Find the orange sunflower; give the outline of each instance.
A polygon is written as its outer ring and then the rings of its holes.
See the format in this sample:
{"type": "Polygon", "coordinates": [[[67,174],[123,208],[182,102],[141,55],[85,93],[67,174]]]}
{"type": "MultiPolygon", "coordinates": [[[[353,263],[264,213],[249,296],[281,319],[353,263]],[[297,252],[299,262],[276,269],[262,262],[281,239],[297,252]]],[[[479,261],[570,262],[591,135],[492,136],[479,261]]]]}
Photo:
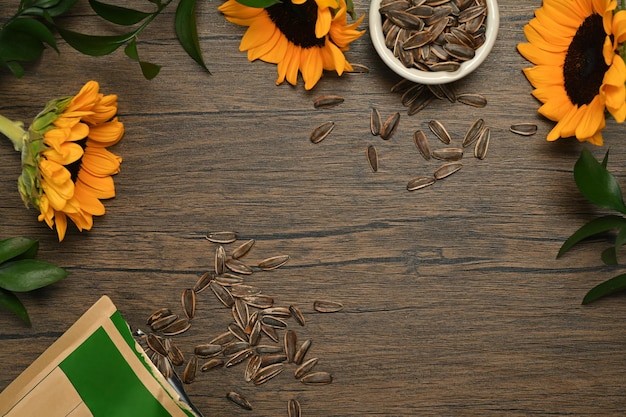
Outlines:
{"type": "Polygon", "coordinates": [[[587,141],[597,145],[603,145],[601,132],[605,126],[605,108],[620,124],[626,119],[626,65],[617,50],[626,39],[626,11],[616,11],[616,0],[544,0],[542,6],[535,11],[535,16],[523,29],[528,42],[519,44],[518,51],[536,66],[524,69],[524,74],[535,89],[532,94],[544,104],[538,110],[540,114],[557,123],[547,137],[549,141],[574,136],[580,141],[587,141]]]}
{"type": "Polygon", "coordinates": [[[26,206],[32,205],[40,210],[39,221],[45,221],[51,229],[56,226],[59,241],[63,241],[67,228],[67,218],[71,219],[79,230],[90,230],[93,224],[93,216],[103,215],[106,211],[100,200],[115,197],[115,187],[111,176],[119,172],[122,158],[105,149],[121,140],[125,127],[115,116],[117,112],[117,95],[101,95],[98,82],[88,81],[76,96],[63,98],[51,101],[32,123],[27,132],[21,126],[0,116],[0,131],[12,140],[16,149],[22,153],[22,173],[18,181],[18,188],[26,206]]]}
{"type": "Polygon", "coordinates": [[[351,24],[347,24],[347,8],[345,0],[285,0],[265,8],[248,7],[233,0],[228,0],[217,9],[224,14],[227,20],[235,24],[248,27],[242,39],[239,49],[247,52],[250,62],[257,59],[277,65],[278,76],[276,84],[280,84],[286,80],[293,85],[297,84],[298,73],[301,73],[307,90],[313,88],[322,76],[324,70],[336,71],[339,76],[345,71],[352,71],[352,67],[346,59],[343,53],[349,49],[349,44],[363,35],[364,31],[357,31],[358,25],[363,21],[364,15],[351,24]]]}

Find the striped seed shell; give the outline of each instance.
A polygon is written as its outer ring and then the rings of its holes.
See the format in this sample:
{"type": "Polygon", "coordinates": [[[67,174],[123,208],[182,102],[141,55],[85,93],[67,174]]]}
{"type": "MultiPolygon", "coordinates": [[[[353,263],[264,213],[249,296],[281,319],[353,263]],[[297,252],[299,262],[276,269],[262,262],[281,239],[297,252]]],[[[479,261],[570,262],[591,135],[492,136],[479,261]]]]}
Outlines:
{"type": "Polygon", "coordinates": [[[447,130],[440,121],[436,120],[431,120],[428,124],[431,131],[445,144],[450,144],[451,140],[451,137],[447,130]]]}
{"type": "Polygon", "coordinates": [[[181,302],[183,310],[188,319],[192,319],[194,317],[196,309],[196,293],[192,288],[188,288],[182,291],[181,298],[181,302]]]}
{"type": "Polygon", "coordinates": [[[482,160],[486,158],[488,148],[490,140],[490,128],[485,128],[476,142],[474,150],[474,156],[479,159],[482,160]]]}
{"type": "Polygon", "coordinates": [[[325,313],[337,312],[343,309],[342,303],[333,301],[325,300],[315,300],[313,306],[315,311],[325,313]]]}
{"type": "Polygon", "coordinates": [[[215,369],[223,366],[225,361],[221,358],[213,358],[209,360],[202,364],[200,368],[201,372],[206,372],[212,369],[215,369]]]}
{"type": "Polygon", "coordinates": [[[260,339],[261,333],[261,326],[262,326],[261,322],[257,320],[251,328],[251,330],[249,334],[249,338],[248,338],[250,345],[255,346],[257,345],[260,339]]]}
{"type": "Polygon", "coordinates": [[[311,358],[303,363],[295,369],[294,373],[294,377],[297,379],[303,378],[302,377],[307,374],[314,368],[318,361],[318,358],[311,358]]]}
{"type": "Polygon", "coordinates": [[[153,331],[160,331],[169,326],[174,322],[180,318],[177,314],[169,314],[154,320],[150,326],[153,331]]]}
{"type": "Polygon", "coordinates": [[[278,343],[279,339],[278,333],[277,329],[271,326],[261,323],[261,329],[264,334],[265,334],[272,340],[276,343],[278,343]]]}
{"type": "Polygon", "coordinates": [[[461,61],[466,61],[471,59],[475,57],[475,52],[474,48],[465,45],[453,43],[446,43],[443,47],[444,50],[453,57],[461,61]]]}
{"type": "Polygon", "coordinates": [[[261,357],[257,354],[253,354],[248,360],[244,372],[244,380],[247,382],[251,382],[254,376],[259,369],[261,365],[261,357]]]}
{"type": "Polygon", "coordinates": [[[288,329],[284,334],[284,349],[288,362],[290,363],[294,362],[294,357],[296,352],[297,346],[297,335],[295,331],[288,329]]]}
{"type": "Polygon", "coordinates": [[[164,338],[164,345],[168,353],[168,357],[172,363],[177,366],[181,366],[185,360],[184,355],[178,346],[174,342],[171,338],[164,338]]]}
{"type": "Polygon", "coordinates": [[[314,108],[319,109],[325,109],[334,107],[344,102],[344,97],[337,95],[325,95],[317,97],[314,101],[314,108]]]}
{"type": "Polygon", "coordinates": [[[399,124],[400,116],[399,112],[395,112],[388,117],[383,124],[380,135],[383,140],[389,140],[393,135],[397,129],[399,124]]]}
{"type": "Polygon", "coordinates": [[[223,348],[222,352],[225,356],[229,356],[233,355],[250,348],[250,343],[238,340],[234,341],[230,342],[223,346],[223,348]]]}
{"type": "Polygon", "coordinates": [[[279,345],[260,345],[255,348],[257,353],[260,354],[274,354],[278,353],[283,352],[283,346],[279,345]]]}
{"type": "Polygon", "coordinates": [[[224,286],[231,286],[237,284],[243,283],[244,279],[242,276],[233,273],[227,272],[223,273],[225,274],[221,274],[214,277],[215,281],[220,284],[224,286]]]}
{"type": "Polygon", "coordinates": [[[214,338],[210,341],[207,343],[211,344],[224,345],[232,341],[233,341],[233,336],[231,332],[227,331],[223,333],[222,333],[214,338]]]}
{"type": "Polygon", "coordinates": [[[187,318],[179,318],[164,328],[160,330],[163,335],[170,336],[181,334],[190,328],[191,324],[187,318]]]}
{"type": "Polygon", "coordinates": [[[150,326],[157,320],[167,316],[171,316],[172,314],[171,310],[168,308],[162,308],[158,309],[149,316],[146,321],[146,324],[150,326]]]}
{"type": "Polygon", "coordinates": [[[247,334],[245,332],[239,325],[235,323],[231,323],[230,325],[229,323],[228,329],[235,337],[243,342],[245,342],[249,343],[249,338],[247,334]]]}
{"type": "Polygon", "coordinates": [[[431,93],[429,89],[428,89],[423,92],[418,99],[409,106],[407,113],[409,116],[414,115],[418,113],[428,106],[436,97],[431,93]]]}
{"type": "Polygon", "coordinates": [[[437,168],[434,172],[434,177],[436,180],[440,180],[449,176],[456,172],[462,168],[462,164],[459,162],[452,162],[444,164],[437,168]]]}
{"type": "Polygon", "coordinates": [[[284,370],[284,366],[282,363],[278,363],[262,368],[260,368],[255,375],[252,382],[256,385],[260,385],[266,382],[280,374],[284,370]]]}
{"type": "Polygon", "coordinates": [[[450,147],[446,148],[437,149],[432,151],[432,155],[435,159],[447,161],[457,161],[463,158],[463,149],[455,147],[450,147]]]}
{"type": "Polygon", "coordinates": [[[332,376],[329,372],[321,371],[309,373],[300,378],[300,381],[307,384],[330,384],[332,381],[332,376]]]}
{"type": "Polygon", "coordinates": [[[470,93],[465,93],[457,96],[457,101],[464,104],[474,107],[481,108],[487,106],[487,99],[483,95],[470,93]]]}
{"type": "Polygon", "coordinates": [[[276,317],[272,316],[263,316],[261,320],[261,324],[274,328],[279,329],[283,329],[287,328],[287,323],[284,321],[276,317]]]}
{"type": "Polygon", "coordinates": [[[288,417],[301,417],[302,415],[301,406],[300,402],[296,399],[290,399],[287,406],[288,410],[288,417]]]}
{"type": "Polygon", "coordinates": [[[150,332],[147,336],[146,340],[149,347],[154,351],[163,356],[168,356],[168,352],[163,344],[162,339],[158,336],[150,332]]]}
{"type": "Polygon", "coordinates": [[[517,123],[519,124],[514,124],[510,126],[510,131],[516,134],[524,136],[529,136],[533,135],[537,132],[538,128],[539,127],[535,124],[529,123],[517,123]]]}
{"type": "Polygon", "coordinates": [[[246,297],[253,296],[257,295],[261,293],[261,289],[257,287],[251,285],[243,284],[235,284],[230,287],[230,291],[234,298],[235,297],[241,298],[246,297]]]}
{"type": "Polygon", "coordinates": [[[310,136],[310,141],[315,144],[319,143],[327,137],[331,132],[334,128],[335,124],[333,121],[328,121],[323,123],[317,127],[313,130],[310,136]]]}
{"type": "Polygon", "coordinates": [[[365,65],[356,63],[351,63],[352,69],[351,71],[343,71],[347,73],[358,74],[365,74],[369,73],[369,69],[370,68],[365,65]]]}
{"type": "Polygon", "coordinates": [[[246,410],[252,410],[253,408],[251,404],[245,397],[238,393],[234,391],[229,392],[225,395],[227,399],[240,407],[246,410]]]}
{"type": "Polygon", "coordinates": [[[376,108],[372,108],[371,110],[370,117],[370,130],[372,134],[372,135],[376,136],[380,134],[382,123],[381,117],[379,112],[376,108]]]}
{"type": "Polygon", "coordinates": [[[262,270],[272,270],[280,267],[287,263],[290,258],[289,255],[280,255],[276,256],[270,257],[259,262],[258,267],[262,270]]]}
{"type": "Polygon", "coordinates": [[[278,354],[264,355],[261,358],[261,367],[264,367],[278,363],[283,363],[287,361],[288,360],[287,356],[283,353],[276,353],[278,354]]]}
{"type": "Polygon", "coordinates": [[[215,278],[214,274],[210,272],[205,272],[205,273],[201,275],[192,288],[196,293],[200,293],[206,289],[209,285],[211,281],[215,278]]]}
{"type": "Polygon", "coordinates": [[[238,259],[244,256],[250,251],[253,246],[255,242],[255,239],[249,239],[231,251],[231,258],[238,259]]]}
{"type": "Polygon", "coordinates": [[[377,172],[379,160],[378,159],[378,153],[376,148],[374,145],[370,145],[367,147],[366,154],[369,165],[373,172],[377,172]]]}
{"type": "Polygon", "coordinates": [[[191,384],[195,379],[197,371],[198,365],[196,356],[191,356],[186,365],[184,369],[183,374],[182,382],[186,384],[191,384]]]}
{"type": "Polygon", "coordinates": [[[222,352],[222,346],[217,344],[210,344],[206,343],[204,344],[199,344],[194,347],[194,354],[201,358],[207,358],[218,354],[222,352]]]}
{"type": "Polygon", "coordinates": [[[435,178],[433,177],[420,176],[412,179],[408,182],[407,186],[407,190],[409,191],[413,191],[430,186],[436,182],[435,178]]]}
{"type": "Polygon", "coordinates": [[[214,243],[224,244],[231,243],[237,240],[237,236],[236,232],[228,231],[212,231],[208,232],[206,238],[210,241],[214,243]]]}
{"type": "Polygon", "coordinates": [[[293,362],[298,365],[302,364],[302,362],[312,343],[312,339],[306,339],[300,346],[296,351],[294,355],[293,362]]]}
{"type": "Polygon", "coordinates": [[[289,308],[291,314],[294,318],[297,323],[301,326],[305,326],[306,322],[303,314],[301,310],[295,305],[290,305],[289,308]]]}
{"type": "Polygon", "coordinates": [[[226,269],[225,267],[226,257],[226,253],[224,248],[221,244],[216,248],[214,262],[215,274],[219,275],[224,273],[226,269]]]}
{"type": "Polygon", "coordinates": [[[272,307],[274,303],[273,297],[263,294],[258,294],[258,295],[242,297],[245,302],[250,306],[255,307],[261,309],[272,307]]]}
{"type": "Polygon", "coordinates": [[[281,318],[287,318],[291,317],[291,312],[289,308],[285,307],[273,307],[265,309],[262,310],[262,314],[267,315],[269,315],[281,318]]]}
{"type": "Polygon", "coordinates": [[[224,286],[220,284],[215,281],[211,281],[209,285],[210,288],[221,303],[225,306],[231,308],[234,303],[234,299],[232,295],[228,289],[224,286]]]}
{"type": "Polygon", "coordinates": [[[233,272],[244,275],[249,275],[253,273],[252,268],[247,265],[239,260],[232,258],[228,258],[225,262],[225,267],[233,272]]]}
{"type": "Polygon", "coordinates": [[[224,367],[228,368],[243,362],[254,354],[254,350],[251,348],[247,348],[237,353],[232,356],[225,362],[224,367]]]}
{"type": "Polygon", "coordinates": [[[475,120],[469,128],[466,133],[461,146],[466,147],[472,145],[478,138],[484,127],[484,119],[480,118],[475,120]]]}

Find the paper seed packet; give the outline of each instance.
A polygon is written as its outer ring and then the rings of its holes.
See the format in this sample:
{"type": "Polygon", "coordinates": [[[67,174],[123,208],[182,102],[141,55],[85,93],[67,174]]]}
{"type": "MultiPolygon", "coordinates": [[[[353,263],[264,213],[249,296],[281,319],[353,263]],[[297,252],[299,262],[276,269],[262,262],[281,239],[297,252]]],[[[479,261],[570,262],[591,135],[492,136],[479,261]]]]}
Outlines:
{"type": "Polygon", "coordinates": [[[168,382],[147,357],[132,335],[128,325],[109,298],[104,295],[75,323],[0,394],[0,415],[8,417],[137,417],[202,417],[189,401],[182,388],[173,381],[168,382]]]}

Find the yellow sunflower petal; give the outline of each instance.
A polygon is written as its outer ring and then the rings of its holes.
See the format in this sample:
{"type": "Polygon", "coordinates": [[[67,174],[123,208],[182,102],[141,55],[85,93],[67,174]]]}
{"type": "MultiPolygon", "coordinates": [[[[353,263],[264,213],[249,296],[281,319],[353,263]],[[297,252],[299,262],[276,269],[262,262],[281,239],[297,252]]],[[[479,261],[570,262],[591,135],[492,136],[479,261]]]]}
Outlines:
{"type": "Polygon", "coordinates": [[[623,44],[626,40],[626,10],[620,10],[614,15],[612,23],[613,27],[612,28],[612,32],[615,38],[614,41],[615,44],[623,44]]]}
{"type": "Polygon", "coordinates": [[[90,128],[87,142],[87,146],[94,146],[107,147],[115,144],[123,137],[124,131],[124,124],[115,118],[112,121],[106,122],[94,127],[90,128]]]}
{"type": "Polygon", "coordinates": [[[303,48],[292,46],[293,52],[291,57],[288,63],[286,71],[286,79],[290,84],[295,86],[297,84],[298,72],[300,68],[301,56],[303,53],[303,48]]]}
{"type": "Polygon", "coordinates": [[[551,31],[555,33],[561,34],[566,37],[573,37],[575,34],[578,27],[572,27],[564,25],[555,20],[549,11],[548,11],[542,7],[535,11],[535,18],[540,22],[542,26],[551,31]]]}
{"type": "Polygon", "coordinates": [[[330,30],[332,19],[331,11],[327,8],[325,9],[318,8],[317,18],[315,28],[315,35],[317,39],[322,38],[328,34],[330,30]]]}
{"type": "Polygon", "coordinates": [[[83,117],[82,120],[92,125],[97,125],[105,122],[109,120],[114,117],[117,112],[118,107],[117,102],[117,95],[112,94],[110,95],[104,96],[100,94],[98,100],[92,109],[93,114],[83,117]]]}
{"type": "Polygon", "coordinates": [[[270,38],[269,38],[263,43],[253,48],[248,49],[248,60],[253,61],[262,57],[274,49],[278,42],[280,38],[285,36],[278,30],[273,30],[270,38]]]}
{"type": "Polygon", "coordinates": [[[67,113],[75,112],[79,112],[90,111],[95,103],[99,92],[99,86],[98,82],[94,81],[89,81],[84,85],[76,96],[75,95],[66,109],[67,113]]]}
{"type": "Polygon", "coordinates": [[[323,64],[319,48],[314,47],[312,48],[304,49],[301,62],[301,70],[303,78],[305,82],[305,89],[308,90],[312,89],[317,83],[323,74],[323,64]]]}
{"type": "Polygon", "coordinates": [[[92,147],[87,147],[84,152],[84,155],[81,161],[81,169],[87,170],[87,171],[95,176],[104,176],[117,174],[120,170],[120,165],[123,159],[104,148],[92,147]]]}
{"type": "Polygon", "coordinates": [[[80,203],[82,210],[92,215],[98,215],[96,216],[104,215],[106,210],[104,204],[89,191],[82,183],[76,184],[75,197],[80,203]]]}
{"type": "Polygon", "coordinates": [[[532,44],[528,43],[521,43],[516,46],[521,55],[529,61],[537,65],[562,66],[564,62],[565,56],[564,54],[553,53],[541,49],[532,44]]]}
{"type": "Polygon", "coordinates": [[[41,153],[46,159],[57,163],[61,165],[68,165],[77,161],[82,157],[84,152],[82,147],[76,143],[66,142],[56,149],[52,148],[41,153]]]}
{"type": "Polygon", "coordinates": [[[552,86],[564,86],[563,68],[552,66],[547,66],[539,66],[524,68],[523,72],[533,87],[552,86]]]}
{"type": "Polygon", "coordinates": [[[577,30],[585,16],[581,16],[580,11],[575,7],[575,3],[571,2],[562,2],[553,0],[551,1],[545,1],[542,7],[548,15],[549,14],[554,21],[566,27],[577,30]]]}
{"type": "Polygon", "coordinates": [[[532,93],[533,96],[543,103],[553,100],[558,97],[563,97],[567,98],[565,90],[563,86],[555,85],[544,85],[546,86],[537,87],[532,93]]]}
{"type": "Polygon", "coordinates": [[[287,51],[289,47],[289,42],[286,37],[281,34],[278,30],[279,36],[276,43],[272,49],[259,58],[266,62],[276,64],[280,64],[284,59],[286,55],[287,51]]]}
{"type": "Polygon", "coordinates": [[[530,25],[524,25],[524,34],[528,41],[539,48],[545,51],[557,53],[564,53],[568,51],[569,44],[563,45],[555,44],[551,42],[546,40],[535,28],[530,25]]]}
{"type": "Polygon", "coordinates": [[[66,234],[67,226],[67,219],[66,215],[62,212],[57,212],[55,215],[55,224],[59,242],[63,241],[66,234]]]}
{"type": "Polygon", "coordinates": [[[48,199],[46,195],[42,195],[39,201],[39,206],[40,214],[38,217],[38,221],[45,221],[48,226],[52,228],[54,223],[53,219],[54,217],[54,209],[50,207],[48,199]]]}
{"type": "Polygon", "coordinates": [[[340,77],[346,68],[346,61],[345,57],[343,53],[335,44],[327,40],[326,45],[323,49],[330,53],[333,61],[334,69],[340,77]]]}
{"type": "Polygon", "coordinates": [[[97,177],[85,170],[79,170],[77,182],[82,182],[85,187],[94,197],[101,199],[107,199],[115,197],[115,189],[113,180],[111,176],[97,177]]]}
{"type": "Polygon", "coordinates": [[[575,134],[578,139],[587,140],[595,135],[600,129],[604,122],[604,101],[600,96],[596,96],[587,107],[576,127],[575,134]]]}
{"type": "Polygon", "coordinates": [[[318,9],[324,9],[328,8],[333,9],[340,7],[340,6],[337,0],[315,0],[318,9]]]}
{"type": "Polygon", "coordinates": [[[568,48],[570,44],[573,37],[574,33],[570,32],[568,33],[564,33],[553,28],[542,25],[538,18],[534,18],[529,21],[528,25],[532,27],[545,41],[552,45],[557,45],[566,48],[568,48]]]}
{"type": "Polygon", "coordinates": [[[266,18],[259,17],[249,26],[242,38],[239,48],[239,50],[243,52],[262,45],[270,39],[271,39],[277,29],[273,22],[268,17],[266,18]]]}
{"type": "Polygon", "coordinates": [[[574,132],[575,130],[575,123],[573,127],[570,126],[578,110],[577,106],[572,106],[564,116],[559,120],[555,126],[549,133],[547,137],[547,141],[553,141],[558,139],[562,137],[564,138],[572,135],[574,133],[567,135],[562,132],[566,130],[574,132]]]}

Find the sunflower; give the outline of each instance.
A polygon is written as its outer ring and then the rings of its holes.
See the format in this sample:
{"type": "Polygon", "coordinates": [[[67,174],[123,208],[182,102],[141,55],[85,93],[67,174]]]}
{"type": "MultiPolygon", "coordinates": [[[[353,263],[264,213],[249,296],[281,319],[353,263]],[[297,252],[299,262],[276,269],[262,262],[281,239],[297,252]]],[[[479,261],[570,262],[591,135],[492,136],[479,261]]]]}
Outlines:
{"type": "Polygon", "coordinates": [[[524,74],[535,89],[532,94],[543,104],[538,110],[540,114],[557,123],[547,137],[549,141],[574,136],[580,141],[586,141],[602,146],[601,130],[605,127],[605,109],[621,124],[626,116],[626,65],[617,50],[626,39],[626,11],[616,11],[616,0],[544,0],[542,6],[535,11],[535,16],[523,29],[528,42],[518,44],[518,51],[536,67],[524,68],[524,74]]]}
{"type": "Polygon", "coordinates": [[[22,173],[18,181],[18,187],[25,204],[40,209],[39,221],[45,221],[50,228],[56,227],[59,241],[63,240],[66,232],[68,218],[81,230],[90,230],[93,224],[93,216],[103,215],[106,209],[100,200],[115,197],[115,190],[112,175],[119,172],[122,159],[106,149],[120,140],[124,132],[124,126],[115,116],[117,112],[117,95],[101,95],[98,82],[88,81],[77,95],[51,101],[35,119],[26,132],[19,125],[0,116],[0,131],[12,140],[16,149],[22,153],[22,173]]]}
{"type": "Polygon", "coordinates": [[[228,0],[217,9],[224,14],[227,20],[235,24],[248,27],[240,44],[239,51],[247,51],[249,61],[260,60],[277,65],[278,77],[276,82],[277,86],[286,80],[293,85],[297,84],[298,73],[301,73],[307,90],[312,89],[322,76],[324,70],[336,71],[339,76],[345,71],[353,71],[343,52],[349,50],[349,44],[361,36],[365,32],[356,30],[364,15],[351,24],[347,24],[347,8],[345,0],[285,0],[265,8],[248,7],[233,0],[228,0]]]}

